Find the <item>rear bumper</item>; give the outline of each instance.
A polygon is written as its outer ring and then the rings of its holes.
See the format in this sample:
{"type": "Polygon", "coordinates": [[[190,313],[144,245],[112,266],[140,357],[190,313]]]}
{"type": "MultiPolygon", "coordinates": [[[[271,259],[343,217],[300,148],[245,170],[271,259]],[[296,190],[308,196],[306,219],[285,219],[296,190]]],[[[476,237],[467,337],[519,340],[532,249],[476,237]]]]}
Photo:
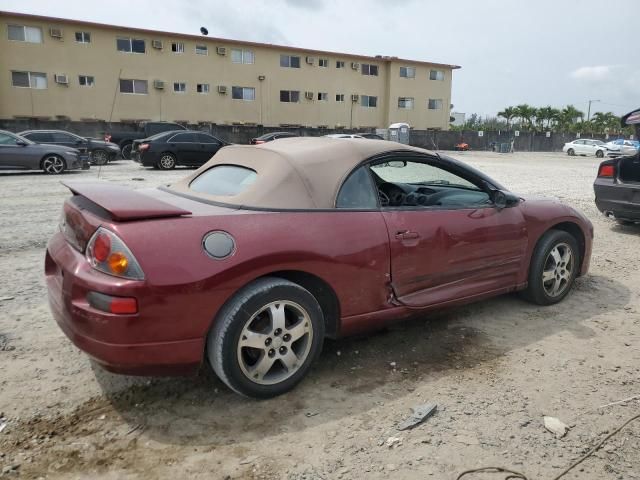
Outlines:
{"type": "Polygon", "coordinates": [[[605,184],[599,180],[594,185],[595,197],[595,202],[597,207],[600,212],[613,215],[616,219],[636,221],[640,221],[640,185],[636,186],[625,184],[612,183],[605,184]]]}
{"type": "Polygon", "coordinates": [[[107,370],[117,373],[136,375],[178,375],[195,373],[201,364],[204,350],[204,338],[181,339],[179,333],[180,319],[175,320],[176,339],[157,339],[157,323],[163,320],[146,315],[142,309],[136,314],[130,315],[112,314],[98,310],[89,305],[86,295],[91,291],[109,294],[143,297],[145,287],[144,282],[124,281],[92,270],[81,253],[72,248],[61,233],[56,233],[48,244],[45,261],[45,272],[50,309],[60,328],[73,343],[107,370]]]}

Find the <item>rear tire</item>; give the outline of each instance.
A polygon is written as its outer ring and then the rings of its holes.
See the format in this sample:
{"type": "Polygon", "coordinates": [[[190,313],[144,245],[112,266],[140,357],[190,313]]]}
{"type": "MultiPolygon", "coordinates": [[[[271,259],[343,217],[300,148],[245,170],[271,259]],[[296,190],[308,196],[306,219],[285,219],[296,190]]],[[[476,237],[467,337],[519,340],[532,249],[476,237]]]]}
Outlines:
{"type": "Polygon", "coordinates": [[[573,149],[569,149],[567,152],[567,153],[569,156],[573,156],[575,155],[575,151],[573,149]]]}
{"type": "Polygon", "coordinates": [[[229,388],[242,395],[257,398],[270,398],[284,393],[294,388],[305,376],[321,351],[325,330],[323,313],[315,297],[301,286],[287,280],[273,277],[266,277],[257,280],[244,287],[222,307],[207,338],[207,354],[208,360],[215,373],[229,388]]]}
{"type": "Polygon", "coordinates": [[[568,293],[571,289],[578,272],[581,261],[577,241],[573,236],[564,231],[552,229],[545,233],[538,242],[535,248],[530,265],[527,289],[522,292],[522,296],[529,301],[541,305],[550,305],[560,302],[568,293]]]}
{"type": "Polygon", "coordinates": [[[176,158],[173,154],[169,153],[162,153],[157,163],[158,168],[162,170],[170,170],[175,168],[176,164],[176,158]]]}

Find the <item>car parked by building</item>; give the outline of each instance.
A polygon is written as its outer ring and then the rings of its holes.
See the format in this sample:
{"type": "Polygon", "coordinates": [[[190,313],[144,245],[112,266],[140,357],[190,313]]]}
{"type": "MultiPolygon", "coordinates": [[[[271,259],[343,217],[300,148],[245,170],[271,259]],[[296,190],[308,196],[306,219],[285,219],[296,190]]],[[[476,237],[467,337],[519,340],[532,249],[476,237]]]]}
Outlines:
{"type": "Polygon", "coordinates": [[[256,145],[272,141],[277,139],[284,138],[290,138],[299,136],[295,133],[291,132],[271,132],[273,133],[268,133],[258,137],[251,139],[250,144],[256,145]]]}
{"type": "Polygon", "coordinates": [[[91,163],[98,165],[104,165],[118,158],[121,153],[119,146],[113,143],[88,137],[82,137],[73,133],[61,130],[27,130],[17,134],[36,143],[45,144],[56,145],[78,149],[79,151],[88,153],[91,163]]]}
{"type": "Polygon", "coordinates": [[[68,170],[89,169],[88,159],[82,157],[80,151],[74,148],[37,143],[7,131],[0,130],[0,170],[42,170],[48,174],[60,174],[68,170]]]}
{"type": "Polygon", "coordinates": [[[222,381],[235,391],[253,397],[272,397],[290,390],[305,376],[320,353],[324,340],[370,330],[417,314],[519,290],[532,303],[551,306],[570,293],[575,278],[588,272],[594,228],[586,217],[571,207],[550,199],[520,198],[484,174],[450,157],[394,142],[300,137],[256,145],[234,145],[221,149],[206,165],[170,186],[137,191],[107,182],[89,184],[66,182],[73,194],[64,204],[61,229],[48,242],[45,265],[50,307],[59,326],[76,345],[109,370],[120,373],[155,374],[194,373],[207,361],[222,381]]]}
{"type": "Polygon", "coordinates": [[[570,156],[578,155],[585,156],[593,155],[599,158],[603,158],[607,152],[606,144],[602,140],[582,139],[577,139],[571,142],[565,143],[562,150],[570,156]]]}
{"type": "Polygon", "coordinates": [[[640,142],[636,140],[618,139],[606,143],[607,151],[607,156],[612,157],[627,155],[633,155],[640,150],[640,142]]]}
{"type": "Polygon", "coordinates": [[[148,138],[159,133],[176,130],[187,130],[184,126],[176,123],[168,122],[147,122],[141,125],[141,130],[133,132],[129,131],[123,132],[110,132],[105,134],[104,139],[107,142],[111,142],[117,144],[121,149],[123,158],[127,159],[131,159],[131,151],[134,140],[148,138]]]}
{"type": "MultiPolygon", "coordinates": [[[[634,153],[630,155],[620,155],[604,161],[599,165],[597,177],[594,183],[595,203],[599,211],[623,224],[634,222],[640,222],[640,151],[634,149],[634,153]]],[[[640,108],[622,117],[621,122],[623,127],[635,126],[636,136],[640,134],[640,108]]]]}
{"type": "Polygon", "coordinates": [[[213,157],[217,151],[228,143],[204,132],[189,130],[176,130],[160,133],[148,138],[140,140],[134,140],[132,146],[132,159],[146,167],[152,167],[165,170],[172,169],[179,165],[188,166],[201,166],[213,157]]]}

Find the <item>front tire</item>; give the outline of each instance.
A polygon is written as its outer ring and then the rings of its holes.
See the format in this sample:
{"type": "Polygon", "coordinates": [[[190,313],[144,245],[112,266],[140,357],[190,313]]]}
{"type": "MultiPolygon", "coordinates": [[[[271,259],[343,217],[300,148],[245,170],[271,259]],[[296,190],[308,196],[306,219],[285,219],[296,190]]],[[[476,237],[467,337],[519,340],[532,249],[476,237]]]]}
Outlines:
{"type": "Polygon", "coordinates": [[[131,160],[132,145],[132,143],[125,143],[121,148],[121,153],[123,158],[129,160],[131,160]]]}
{"type": "Polygon", "coordinates": [[[570,156],[574,156],[575,154],[575,153],[574,149],[570,149],[572,148],[568,149],[567,154],[570,156]]]}
{"type": "Polygon", "coordinates": [[[109,157],[106,151],[99,149],[91,151],[91,159],[94,164],[100,166],[106,165],[108,163],[109,157]]]}
{"type": "Polygon", "coordinates": [[[522,295],[531,302],[540,305],[550,305],[560,302],[569,292],[577,275],[581,263],[579,249],[576,239],[567,232],[559,230],[550,230],[541,237],[535,249],[531,261],[527,288],[522,295]]]}
{"type": "Polygon", "coordinates": [[[169,153],[163,153],[157,163],[158,168],[162,170],[170,170],[175,168],[176,164],[176,158],[173,154],[169,153]]]}
{"type": "Polygon", "coordinates": [[[596,150],[596,157],[599,158],[603,158],[604,156],[604,152],[602,150],[598,150],[597,152],[596,150]]]}
{"type": "Polygon", "coordinates": [[[64,159],[60,156],[55,154],[50,154],[45,156],[41,162],[41,166],[43,171],[47,174],[54,175],[62,174],[66,168],[66,164],[64,159]]]}
{"type": "Polygon", "coordinates": [[[299,285],[284,279],[270,277],[256,280],[243,288],[223,306],[216,318],[207,340],[207,358],[216,375],[230,388],[241,395],[257,398],[268,398],[280,395],[294,388],[306,375],[315,359],[319,356],[324,338],[324,318],[321,307],[311,293],[299,285]]]}

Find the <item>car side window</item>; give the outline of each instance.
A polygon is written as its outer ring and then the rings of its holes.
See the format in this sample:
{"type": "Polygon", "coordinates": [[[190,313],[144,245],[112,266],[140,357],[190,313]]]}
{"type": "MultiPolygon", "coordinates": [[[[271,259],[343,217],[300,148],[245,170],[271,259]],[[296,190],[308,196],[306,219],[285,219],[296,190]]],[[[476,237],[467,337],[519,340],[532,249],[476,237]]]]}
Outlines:
{"type": "Polygon", "coordinates": [[[16,145],[17,140],[18,139],[14,137],[6,134],[0,133],[0,145],[16,145]]]}
{"type": "Polygon", "coordinates": [[[169,142],[176,143],[194,143],[196,140],[195,135],[194,135],[190,133],[180,133],[175,135],[169,139],[169,142]]]}
{"type": "Polygon", "coordinates": [[[75,143],[76,139],[70,135],[60,132],[54,132],[50,134],[53,138],[52,142],[61,143],[75,143]]]}
{"type": "Polygon", "coordinates": [[[378,205],[376,191],[370,174],[368,168],[363,166],[356,169],[347,179],[343,184],[338,194],[336,202],[336,207],[346,209],[376,209],[378,205]]]}
{"type": "Polygon", "coordinates": [[[219,141],[214,137],[206,134],[200,133],[198,134],[197,135],[197,141],[201,143],[214,144],[219,144],[219,141]]]}
{"type": "Polygon", "coordinates": [[[50,133],[44,132],[34,132],[23,136],[28,139],[38,143],[48,143],[53,142],[53,140],[50,133]]]}
{"type": "Polygon", "coordinates": [[[398,158],[384,162],[379,162],[371,166],[371,171],[378,190],[381,205],[386,208],[474,208],[490,205],[490,197],[487,191],[473,180],[464,177],[432,162],[398,158]]]}

